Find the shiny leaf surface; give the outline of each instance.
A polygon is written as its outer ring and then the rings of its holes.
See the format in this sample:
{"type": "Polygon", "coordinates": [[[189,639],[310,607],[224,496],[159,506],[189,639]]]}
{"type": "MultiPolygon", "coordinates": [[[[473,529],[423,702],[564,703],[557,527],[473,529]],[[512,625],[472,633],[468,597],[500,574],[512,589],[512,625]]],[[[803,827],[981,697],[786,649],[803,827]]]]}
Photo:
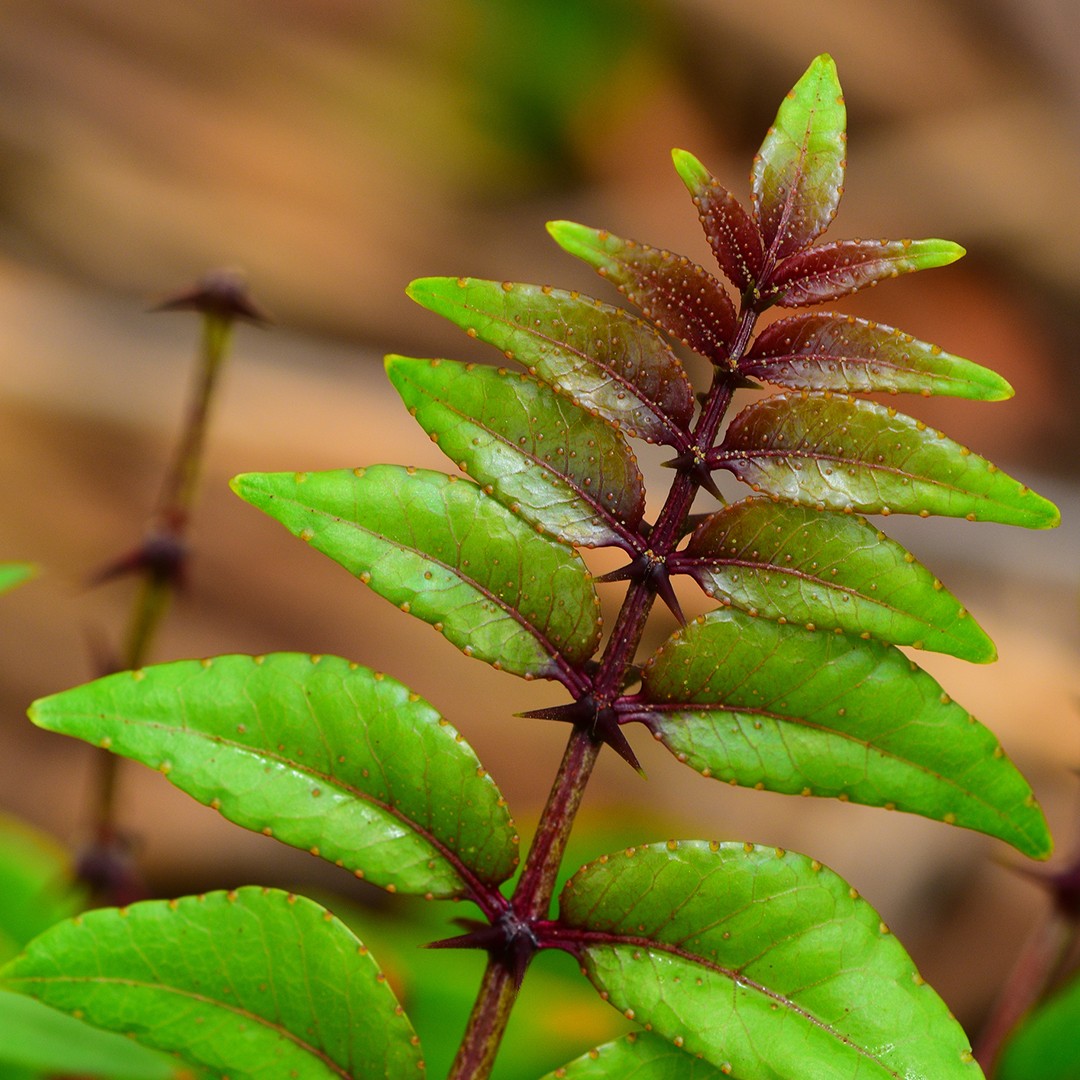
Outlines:
{"type": "Polygon", "coordinates": [[[643,481],[632,451],[619,432],[528,375],[442,360],[415,360],[394,356],[387,358],[388,376],[417,421],[457,465],[512,511],[564,542],[587,546],[619,544],[633,548],[646,505],[643,481]]]}
{"type": "Polygon", "coordinates": [[[578,931],[577,952],[590,981],[621,1011],[630,1010],[635,1020],[739,1080],[981,1080],[965,1035],[876,912],[836,874],[802,855],[751,845],[671,841],[610,855],[584,867],[569,881],[560,898],[561,917],[578,931]]]}
{"type": "Polygon", "coordinates": [[[683,150],[674,150],[672,155],[676,170],[693,198],[701,224],[721,270],[741,294],[752,292],[763,268],[764,256],[760,234],[754,221],[730,192],[726,190],[695,156],[683,150]]]}
{"type": "Polygon", "coordinates": [[[24,995],[0,990],[0,1076],[8,1080],[10,1067],[32,1070],[31,1075],[76,1075],[81,1078],[102,1078],[106,1080],[183,1080],[191,1075],[190,1071],[156,1051],[151,1050],[122,1035],[102,1031],[24,995]]]}
{"type": "Polygon", "coordinates": [[[472,483],[436,472],[379,464],[365,469],[309,473],[247,474],[233,480],[234,490],[403,610],[430,623],[460,649],[503,670],[528,677],[559,677],[570,666],[590,658],[600,638],[599,603],[585,566],[573,551],[544,537],[472,483]]]}
{"type": "Polygon", "coordinates": [[[827,313],[792,316],[767,326],[754,341],[740,365],[741,372],[791,389],[833,390],[857,393],[878,392],[944,395],[978,400],[997,401],[1012,397],[1012,386],[995,372],[889,327],[851,316],[827,313]]]}
{"type": "Polygon", "coordinates": [[[683,552],[669,559],[670,569],[691,574],[708,595],[755,616],[821,629],[835,629],[898,644],[951,654],[977,663],[996,659],[993,643],[952,594],[904,548],[859,517],[819,511],[813,508],[752,499],[729,505],[699,525],[683,552]]]}
{"type": "Polygon", "coordinates": [[[996,737],[946,694],[938,683],[892,646],[825,631],[815,632],[750,616],[731,608],[712,612],[671,637],[645,667],[641,696],[643,709],[639,715],[670,750],[696,770],[723,781],[791,794],[822,795],[909,812],[999,837],[1031,857],[1047,857],[1052,847],[1046,823],[1029,785],[1005,755],[996,737]]]}
{"type": "Polygon", "coordinates": [[[774,262],[802,250],[822,234],[834,218],[843,189],[846,146],[846,111],[834,61],[824,54],[816,58],[785,99],[752,165],[752,208],[755,220],[760,224],[765,247],[774,262]]]}
{"type": "Polygon", "coordinates": [[[618,425],[630,436],[681,447],[688,446],[687,430],[694,410],[693,390],[678,358],[655,330],[619,309],[575,293],[539,286],[461,278],[427,278],[412,282],[407,291],[410,298],[456,323],[472,335],[492,344],[543,381],[563,390],[574,402],[618,425]]]}
{"type": "Polygon", "coordinates": [[[402,1077],[416,1075],[422,1066],[413,1030],[364,945],[339,921],[314,902],[271,889],[246,888],[171,901],[147,901],[127,908],[95,910],[47,931],[0,973],[2,984],[106,1030],[137,1033],[142,1044],[175,1052],[188,1062],[240,1080],[259,1077],[402,1077]]]}
{"type": "Polygon", "coordinates": [[[731,422],[721,446],[707,455],[710,466],[728,469],[757,491],[821,508],[864,513],[900,513],[949,516],[1036,528],[1056,527],[1061,518],[1055,506],[990,463],[917,420],[871,402],[820,395],[799,396],[778,394],[750,405],[731,422]]]}
{"type": "Polygon", "coordinates": [[[424,700],[393,679],[337,657],[284,653],[255,658],[237,655],[157,665],[132,673],[120,673],[36,702],[30,712],[36,725],[89,741],[160,770],[171,783],[235,823],[321,856],[380,886],[403,893],[441,897],[470,895],[478,882],[493,887],[510,876],[517,862],[516,835],[502,796],[459,733],[424,700]]]}
{"type": "Polygon", "coordinates": [[[655,325],[718,365],[726,362],[735,331],[736,315],[733,304],[718,280],[688,258],[568,221],[548,223],[548,231],[565,250],[587,262],[609,281],[655,325]]]}
{"type": "Polygon", "coordinates": [[[641,1030],[592,1050],[552,1073],[547,1074],[542,1080],[723,1080],[727,1075],[719,1067],[688,1054],[654,1033],[641,1030]]]}
{"type": "Polygon", "coordinates": [[[965,255],[964,249],[955,243],[938,239],[921,240],[876,241],[846,240],[824,245],[797,254],[784,261],[769,278],[768,288],[762,290],[765,301],[784,307],[807,306],[834,300],[899,275],[950,264],[965,255]]]}

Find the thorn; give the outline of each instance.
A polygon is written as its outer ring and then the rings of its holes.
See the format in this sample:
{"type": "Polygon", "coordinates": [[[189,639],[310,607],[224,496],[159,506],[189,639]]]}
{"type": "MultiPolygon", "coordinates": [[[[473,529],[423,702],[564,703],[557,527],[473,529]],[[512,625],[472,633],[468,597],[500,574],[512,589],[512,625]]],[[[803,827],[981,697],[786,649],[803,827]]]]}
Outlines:
{"type": "Polygon", "coordinates": [[[89,577],[88,585],[95,586],[132,574],[143,574],[155,580],[171,582],[178,590],[183,588],[186,581],[187,547],[179,535],[170,529],[151,529],[138,547],[99,569],[89,577]]]}
{"type": "Polygon", "coordinates": [[[666,564],[658,563],[654,567],[650,575],[650,583],[657,596],[662,600],[675,617],[681,626],[686,626],[686,620],[670,580],[670,576],[666,564]]]}
{"type": "Polygon", "coordinates": [[[725,501],[712,476],[711,471],[703,458],[696,463],[689,471],[696,484],[722,503],[725,501]]]}
{"type": "Polygon", "coordinates": [[[150,309],[153,312],[193,310],[229,321],[239,319],[258,325],[268,325],[274,321],[250,296],[246,280],[240,271],[228,268],[209,271],[193,286],[169,297],[150,309]]]}
{"type": "Polygon", "coordinates": [[[640,557],[628,563],[624,566],[615,570],[594,578],[594,581],[598,583],[610,583],[634,579],[639,576],[639,567],[640,557]]]}
{"type": "Polygon", "coordinates": [[[592,719],[595,714],[595,704],[590,694],[586,695],[579,700],[561,705],[522,712],[514,715],[523,718],[531,718],[571,723],[575,725],[591,723],[592,719]]]}
{"type": "Polygon", "coordinates": [[[474,928],[464,934],[426,944],[425,948],[442,949],[481,949],[488,952],[489,956],[500,961],[510,972],[516,988],[520,988],[529,963],[540,946],[532,927],[512,910],[508,909],[491,925],[469,921],[474,928]]]}
{"type": "Polygon", "coordinates": [[[548,708],[544,708],[516,714],[521,717],[561,721],[573,724],[575,728],[584,729],[594,738],[608,745],[644,777],[644,772],[620,728],[617,713],[612,707],[599,705],[592,694],[587,694],[574,702],[548,708]]]}

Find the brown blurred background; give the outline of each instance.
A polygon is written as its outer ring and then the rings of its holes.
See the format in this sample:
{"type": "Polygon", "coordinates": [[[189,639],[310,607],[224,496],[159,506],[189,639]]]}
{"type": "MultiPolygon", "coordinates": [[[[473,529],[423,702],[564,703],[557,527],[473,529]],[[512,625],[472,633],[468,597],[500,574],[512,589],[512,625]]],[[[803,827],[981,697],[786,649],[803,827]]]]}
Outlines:
{"type": "MultiPolygon", "coordinates": [[[[33,730],[23,716],[28,701],[91,676],[93,646],[118,640],[132,599],[127,583],[87,590],[86,575],[134,543],[152,504],[183,407],[196,328],[191,316],[143,314],[152,301],[219,265],[241,266],[278,327],[241,330],[215,416],[191,582],[159,639],[158,658],[289,649],[341,654],[397,675],[431,700],[465,732],[525,823],[538,812],[566,733],[510,714],[560,700],[554,687],[522,683],[464,659],[426,626],[409,620],[229,494],[226,479],[238,471],[349,466],[384,460],[447,467],[383,381],[383,352],[482,358],[486,354],[403,296],[411,277],[458,273],[583,287],[611,301],[606,285],[555,247],[542,227],[550,217],[572,218],[710,261],[691,206],[669,162],[672,146],[689,148],[743,199],[750,159],[784,94],[819,51],[836,57],[849,109],[849,182],[832,236],[948,236],[969,249],[960,265],[897,281],[842,305],[1002,371],[1018,392],[1008,405],[914,400],[909,408],[1060,503],[1066,524],[1047,535],[957,522],[890,521],[890,528],[960,595],[998,643],[1001,661],[985,669],[925,654],[920,661],[996,733],[1036,786],[1064,853],[1079,844],[1077,691],[1080,467],[1077,456],[1080,201],[1080,11],[1071,0],[906,0],[902,3],[667,0],[233,0],[180,4],[149,0],[0,0],[0,557],[36,560],[42,576],[3,599],[0,615],[0,805],[78,844],[89,798],[89,748],[33,730]]],[[[755,840],[810,852],[849,878],[879,908],[965,1023],[974,1025],[1045,902],[1036,887],[997,864],[1020,862],[998,844],[929,822],[847,806],[730,790],[692,776],[638,736],[647,783],[608,754],[586,801],[587,814],[609,825],[633,811],[641,841],[676,835],[755,840]]],[[[312,860],[230,826],[134,765],[122,773],[123,812],[154,890],[162,894],[246,882],[316,882],[350,888],[312,860]]],[[[672,630],[659,616],[653,641],[672,630]]]]}

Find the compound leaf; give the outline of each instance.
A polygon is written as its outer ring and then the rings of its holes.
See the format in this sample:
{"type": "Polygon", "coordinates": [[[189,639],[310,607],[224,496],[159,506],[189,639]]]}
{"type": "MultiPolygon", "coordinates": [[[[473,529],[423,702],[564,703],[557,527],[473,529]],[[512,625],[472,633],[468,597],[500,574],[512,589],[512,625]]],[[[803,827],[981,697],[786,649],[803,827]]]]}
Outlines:
{"type": "Polygon", "coordinates": [[[728,1075],[709,1062],[693,1056],[680,1049],[664,1038],[648,1031],[632,1032],[621,1038],[594,1049],[546,1076],[541,1080],[724,1080],[728,1075]]]}
{"type": "Polygon", "coordinates": [[[765,302],[785,307],[806,306],[834,300],[901,274],[950,264],[964,255],[966,250],[953,242],[938,239],[923,240],[875,241],[849,240],[835,242],[795,254],[780,264],[769,278],[768,287],[761,291],[765,302]]]}
{"type": "Polygon", "coordinates": [[[823,54],[814,60],[781,105],[774,122],[752,163],[752,212],[762,231],[765,247],[775,262],[812,244],[834,219],[843,189],[846,145],[846,110],[833,59],[823,54]]]}
{"type": "Polygon", "coordinates": [[[869,401],[841,399],[827,395],[776,395],[751,404],[732,420],[721,446],[707,455],[710,466],[726,468],[757,491],[809,505],[848,512],[940,515],[1038,528],[1055,527],[1061,518],[1055,506],[982,458],[911,417],[869,401]]]}
{"type": "Polygon", "coordinates": [[[688,258],[568,221],[548,222],[548,231],[565,250],[587,262],[609,281],[655,325],[700,354],[720,365],[726,362],[735,333],[736,315],[732,302],[718,280],[688,258]]]}
{"type": "Polygon", "coordinates": [[[796,315],[773,323],[760,333],[739,365],[742,372],[791,389],[834,390],[855,393],[875,392],[932,394],[991,401],[1004,400],[1014,393],[1009,383],[993,371],[889,327],[847,315],[828,313],[796,315]]]}
{"type": "Polygon", "coordinates": [[[774,503],[764,499],[749,499],[725,507],[698,526],[684,550],[668,560],[669,570],[691,574],[708,595],[756,616],[819,629],[840,629],[848,633],[954,655],[973,662],[990,662],[997,657],[992,641],[955,598],[915,557],[860,517],[819,511],[809,507],[774,503]]]}
{"type": "Polygon", "coordinates": [[[438,472],[378,464],[368,468],[311,473],[246,474],[233,479],[232,486],[241,497],[266,512],[400,608],[428,622],[464,652],[522,677],[561,678],[570,667],[591,657],[600,635],[599,603],[588,572],[573,550],[546,538],[474,484],[438,472]]]}
{"type": "Polygon", "coordinates": [[[673,635],[646,665],[640,695],[620,706],[620,712],[643,721],[680,760],[714,779],[791,794],[828,796],[917,814],[998,837],[1031,857],[1046,858],[1052,849],[1046,822],[1029,785],[1009,760],[994,735],[945,694],[938,683],[894,647],[833,632],[813,632],[724,608],[710,613],[673,635]]]}
{"type": "Polygon", "coordinates": [[[870,1080],[981,1080],[964,1033],[877,914],[841,877],[803,855],[752,845],[670,841],[609,855],[582,868],[567,884],[560,898],[561,920],[570,928],[563,947],[574,951],[590,980],[616,1008],[688,1052],[743,1080],[777,1080],[800,1077],[870,1080]]]}
{"type": "Polygon", "coordinates": [[[244,888],[172,901],[146,901],[127,908],[95,910],[46,931],[0,973],[2,984],[107,1030],[134,1033],[142,1044],[174,1052],[190,1063],[236,1079],[293,1075],[306,1078],[416,1075],[422,1067],[418,1044],[410,1024],[366,948],[345,925],[312,901],[270,889],[244,888]]]}
{"type": "Polygon", "coordinates": [[[161,770],[173,784],[235,823],[318,855],[392,891],[436,897],[475,896],[478,885],[493,887],[511,875],[517,862],[516,835],[503,798],[460,735],[429,704],[394,679],[336,657],[285,653],[256,657],[236,655],[156,665],[142,670],[112,675],[36,702],[29,712],[36,725],[83,739],[161,770]]]}
{"type": "Polygon", "coordinates": [[[620,545],[633,549],[645,508],[644,484],[632,451],[618,431],[524,373],[511,374],[503,370],[442,360],[417,360],[395,356],[387,357],[387,374],[415,418],[457,465],[512,511],[564,542],[583,546],[620,545]]]}
{"type": "Polygon", "coordinates": [[[83,1078],[102,1077],[106,1080],[180,1080],[191,1075],[190,1071],[156,1051],[140,1045],[120,1034],[102,1031],[22,994],[0,990],[0,1074],[7,1080],[10,1074],[5,1066],[32,1070],[32,1076],[76,1075],[83,1078]]]}
{"type": "Polygon", "coordinates": [[[688,429],[694,406],[693,389],[679,360],[656,330],[623,311],[575,293],[538,286],[463,278],[426,278],[412,282],[407,291],[411,299],[453,321],[472,335],[492,344],[543,381],[563,390],[574,402],[616,424],[630,436],[684,448],[689,445],[688,429]]]}
{"type": "Polygon", "coordinates": [[[760,233],[753,220],[731,193],[726,190],[696,157],[686,151],[677,149],[672,152],[675,168],[691,195],[698,210],[700,221],[720,268],[742,295],[752,292],[763,269],[764,256],[760,233]]]}

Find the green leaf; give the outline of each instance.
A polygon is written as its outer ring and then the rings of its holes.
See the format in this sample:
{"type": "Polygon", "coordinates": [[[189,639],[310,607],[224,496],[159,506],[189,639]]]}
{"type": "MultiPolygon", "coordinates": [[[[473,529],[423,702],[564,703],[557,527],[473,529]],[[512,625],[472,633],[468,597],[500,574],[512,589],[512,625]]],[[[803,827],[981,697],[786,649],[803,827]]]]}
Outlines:
{"type": "Polygon", "coordinates": [[[575,293],[539,286],[463,278],[426,278],[412,282],[407,291],[412,300],[465,328],[469,334],[500,348],[508,359],[517,360],[539,379],[564,391],[576,404],[607,419],[632,436],[685,449],[689,446],[688,430],[694,407],[693,389],[678,358],[655,330],[619,309],[575,293]]]}
{"type": "Polygon", "coordinates": [[[567,1065],[545,1076],[542,1080],[723,1080],[730,1075],[711,1063],[692,1056],[656,1034],[644,1031],[631,1033],[588,1052],[567,1065]]]}
{"type": "Polygon", "coordinates": [[[966,250],[953,242],[937,239],[922,240],[878,241],[845,240],[836,242],[793,255],[778,266],[762,292],[763,302],[787,307],[807,306],[837,299],[901,274],[948,265],[962,257],[966,250]]]}
{"type": "Polygon", "coordinates": [[[417,360],[391,355],[386,362],[388,376],[419,423],[458,466],[512,511],[564,542],[585,546],[618,545],[634,550],[638,547],[636,531],[645,511],[645,491],[634,454],[619,432],[527,375],[442,360],[417,360]]]}
{"type": "Polygon", "coordinates": [[[741,294],[751,293],[763,269],[764,257],[760,233],[754,221],[732,194],[725,189],[697,158],[686,151],[676,149],[671,153],[677,171],[691,195],[699,214],[699,219],[721,269],[741,294]]]}
{"type": "Polygon", "coordinates": [[[619,1009],[686,1051],[743,1080],[833,1080],[980,1080],[965,1034],[877,914],[839,876],[803,855],[752,845],[668,841],[607,856],[581,869],[565,887],[560,900],[561,920],[578,931],[564,947],[574,948],[590,981],[619,1009]]]}
{"type": "Polygon", "coordinates": [[[1076,1037],[1080,1028],[1080,978],[1074,977],[1071,983],[1042,1003],[1023,1020],[1005,1045],[994,1075],[997,1080],[1075,1080],[1080,1076],[1080,1040],[1076,1037]]]}
{"type": "Polygon", "coordinates": [[[81,1077],[102,1077],[108,1080],[168,1080],[191,1075],[187,1069],[182,1072],[176,1063],[120,1034],[104,1032],[21,994],[0,990],[0,1065],[14,1066],[50,1074],[76,1074],[81,1077]]]}
{"type": "Polygon", "coordinates": [[[829,395],[778,395],[751,404],[732,420],[721,446],[707,455],[709,466],[726,468],[757,491],[809,505],[848,512],[940,515],[1037,528],[1055,527],[1061,516],[1054,505],[982,458],[911,417],[869,401],[833,398],[829,395]]]}
{"type": "Polygon", "coordinates": [[[846,111],[834,61],[825,53],[816,58],[785,99],[752,165],[752,210],[773,261],[778,261],[804,248],[822,234],[834,218],[843,189],[846,145],[846,111]]]}
{"type": "Polygon", "coordinates": [[[379,464],[368,468],[311,473],[244,474],[231,481],[236,493],[277,520],[400,608],[430,623],[461,650],[504,670],[527,677],[567,678],[570,667],[590,658],[600,638],[599,602],[586,567],[572,550],[542,536],[474,484],[437,472],[379,464]]]}
{"type": "Polygon", "coordinates": [[[246,888],[171,901],[148,901],[127,908],[95,910],[47,931],[0,973],[4,985],[107,1030],[134,1033],[142,1044],[178,1053],[184,1060],[239,1080],[261,1077],[403,1077],[415,1075],[422,1065],[412,1028],[364,945],[338,920],[314,902],[271,889],[246,888]]]}
{"type": "Polygon", "coordinates": [[[477,885],[494,886],[510,877],[517,863],[516,835],[503,798],[460,735],[430,705],[396,680],[336,657],[284,653],[258,657],[233,655],[200,661],[181,661],[113,675],[36,702],[29,712],[36,725],[83,739],[161,770],[173,784],[236,823],[318,855],[394,892],[441,897],[476,895],[477,885]]]}
{"type": "Polygon", "coordinates": [[[681,761],[717,780],[791,794],[827,796],[914,813],[999,837],[1031,857],[1046,858],[1052,847],[1046,823],[1029,785],[1009,760],[994,735],[945,694],[938,683],[894,647],[841,634],[782,625],[728,608],[714,611],[672,636],[646,665],[638,709],[627,705],[681,761]]]}
{"type": "Polygon", "coordinates": [[[793,316],[769,325],[759,334],[739,366],[742,372],[791,389],[835,390],[857,393],[877,392],[934,394],[990,401],[1005,400],[1013,395],[1012,387],[999,374],[890,327],[847,315],[819,313],[793,316]]]}
{"type": "Polygon", "coordinates": [[[70,857],[53,838],[13,818],[0,815],[0,964],[16,953],[35,936],[55,923],[73,915],[83,907],[83,898],[74,884],[70,857]]]}
{"type": "Polygon", "coordinates": [[[0,594],[8,591],[32,577],[37,570],[32,564],[19,562],[8,562],[0,564],[0,594]]]}
{"type": "Polygon", "coordinates": [[[655,325],[687,346],[718,364],[726,363],[735,334],[736,314],[733,304],[718,280],[688,258],[568,221],[548,222],[548,231],[565,250],[587,262],[609,281],[655,325]]]}
{"type": "Polygon", "coordinates": [[[997,657],[992,641],[949,591],[904,548],[859,517],[824,512],[808,507],[752,498],[726,507],[699,525],[684,550],[668,560],[669,570],[691,574],[708,595],[755,616],[826,630],[838,628],[851,634],[942,652],[975,662],[990,662],[997,657]]]}

